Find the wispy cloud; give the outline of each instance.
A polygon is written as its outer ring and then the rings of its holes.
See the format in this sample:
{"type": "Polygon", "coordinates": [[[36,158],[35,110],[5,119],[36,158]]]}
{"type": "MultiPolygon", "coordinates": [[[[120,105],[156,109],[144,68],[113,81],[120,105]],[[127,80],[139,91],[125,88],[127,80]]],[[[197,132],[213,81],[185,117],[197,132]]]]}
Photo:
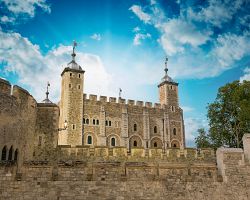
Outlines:
{"type": "Polygon", "coordinates": [[[99,41],[101,40],[101,35],[96,33],[95,33],[89,37],[91,38],[91,39],[99,41]]]}
{"type": "Polygon", "coordinates": [[[145,23],[150,23],[151,17],[151,16],[142,10],[141,6],[136,5],[132,5],[134,6],[130,7],[130,10],[141,20],[145,23]]]}
{"type": "Polygon", "coordinates": [[[140,33],[136,33],[134,39],[133,40],[133,44],[136,46],[141,45],[142,41],[143,40],[144,40],[151,37],[152,36],[148,33],[144,34],[140,33]]]}
{"type": "MultiPolygon", "coordinates": [[[[38,101],[41,101],[44,97],[43,91],[45,91],[46,83],[49,80],[51,84],[51,99],[55,102],[59,101],[60,87],[60,74],[67,63],[71,60],[70,55],[72,50],[71,46],[60,45],[56,48],[52,49],[45,55],[42,54],[38,45],[33,44],[26,38],[17,33],[9,33],[0,31],[0,62],[5,62],[6,64],[3,74],[7,74],[10,72],[14,72],[18,74],[19,80],[19,84],[23,84],[29,86],[31,92],[38,101]]],[[[84,70],[88,71],[88,76],[85,77],[85,85],[86,87],[84,92],[111,95],[113,90],[110,87],[112,79],[112,75],[108,74],[99,56],[81,52],[77,52],[76,59],[78,63],[84,63],[84,70]]]]}
{"type": "Polygon", "coordinates": [[[244,70],[244,74],[241,78],[240,76],[240,81],[243,82],[245,80],[250,81],[250,67],[246,67],[244,70]]]}
{"type": "Polygon", "coordinates": [[[131,9],[134,13],[143,23],[147,23],[153,26],[159,33],[158,41],[167,55],[171,56],[174,61],[172,65],[174,71],[172,72],[175,77],[180,78],[201,78],[217,76],[223,72],[234,67],[236,62],[238,62],[245,57],[250,55],[250,36],[248,15],[245,8],[247,5],[245,1],[246,0],[226,1],[209,0],[205,6],[196,8],[180,5],[180,14],[176,15],[170,16],[165,12],[161,8],[159,4],[151,4],[144,7],[137,5],[131,6],[137,9],[131,9]],[[240,9],[242,12],[238,22],[245,25],[237,29],[238,28],[228,30],[228,27],[223,27],[224,25],[230,23],[240,9]],[[148,16],[143,18],[139,13],[143,13],[143,16],[148,16]],[[241,32],[236,32],[241,29],[244,28],[241,32]],[[219,34],[218,33],[218,28],[220,29],[219,34]],[[236,31],[235,33],[231,31],[236,31]]]}
{"type": "Polygon", "coordinates": [[[1,17],[1,22],[4,23],[12,23],[16,22],[17,19],[22,18],[31,18],[35,16],[35,12],[38,7],[44,11],[50,13],[51,11],[49,4],[45,1],[47,0],[0,0],[0,3],[2,3],[4,9],[9,10],[7,11],[5,16],[1,17]]]}

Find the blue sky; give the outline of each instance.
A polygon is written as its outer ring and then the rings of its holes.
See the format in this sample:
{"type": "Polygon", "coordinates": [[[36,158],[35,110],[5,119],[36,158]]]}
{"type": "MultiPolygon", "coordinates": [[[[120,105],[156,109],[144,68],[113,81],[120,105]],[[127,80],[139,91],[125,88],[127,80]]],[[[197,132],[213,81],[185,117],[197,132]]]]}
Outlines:
{"type": "Polygon", "coordinates": [[[214,101],[219,87],[234,80],[250,80],[250,0],[211,0],[205,1],[183,0],[147,0],[141,1],[131,0],[97,0],[93,1],[79,0],[70,1],[66,0],[55,1],[49,0],[0,0],[0,77],[7,79],[13,84],[18,84],[25,88],[39,101],[43,100],[47,81],[51,82],[50,97],[55,103],[59,100],[60,88],[60,72],[70,60],[71,46],[73,40],[78,41],[76,61],[86,70],[84,93],[112,96],[118,96],[118,88],[123,88],[122,96],[127,99],[131,99],[158,102],[158,90],[157,86],[164,73],[164,61],[166,54],[169,59],[169,75],[179,83],[179,90],[180,104],[184,111],[187,144],[192,146],[198,128],[203,127],[207,128],[206,111],[207,104],[214,101]]]}

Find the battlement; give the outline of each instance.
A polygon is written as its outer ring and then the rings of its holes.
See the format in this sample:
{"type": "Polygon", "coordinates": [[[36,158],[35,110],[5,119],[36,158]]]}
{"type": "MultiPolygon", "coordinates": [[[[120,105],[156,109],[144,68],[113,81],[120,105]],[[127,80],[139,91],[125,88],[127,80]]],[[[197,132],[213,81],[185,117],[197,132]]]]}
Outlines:
{"type": "Polygon", "coordinates": [[[86,95],[88,94],[84,94],[83,97],[84,100],[94,102],[108,103],[123,105],[129,106],[144,107],[148,108],[163,109],[167,109],[168,107],[168,105],[162,105],[159,103],[146,102],[138,100],[137,101],[135,100],[119,98],[113,97],[101,96],[97,97],[99,96],[92,94],[86,95]]]}
{"type": "Polygon", "coordinates": [[[99,146],[94,147],[88,146],[79,146],[73,147],[62,145],[64,146],[59,146],[60,151],[62,152],[61,159],[65,160],[72,159],[85,161],[88,160],[103,160],[107,161],[111,160],[130,161],[135,161],[146,162],[152,160],[156,160],[164,162],[169,162],[167,161],[176,162],[188,162],[186,161],[204,162],[215,163],[216,159],[214,149],[200,149],[198,150],[194,148],[189,148],[181,149],[171,148],[164,151],[163,149],[159,148],[143,149],[145,148],[132,148],[130,152],[128,152],[126,147],[119,147],[109,148],[105,146],[99,146]]]}
{"type": "Polygon", "coordinates": [[[9,95],[11,94],[11,86],[10,82],[4,79],[0,78],[0,93],[10,94],[9,95]]]}
{"type": "Polygon", "coordinates": [[[3,94],[2,98],[5,98],[7,94],[11,99],[8,100],[11,101],[16,101],[23,104],[25,102],[31,102],[31,104],[36,104],[36,101],[32,95],[25,89],[17,85],[14,85],[13,88],[9,81],[0,78],[0,94],[3,94]]]}

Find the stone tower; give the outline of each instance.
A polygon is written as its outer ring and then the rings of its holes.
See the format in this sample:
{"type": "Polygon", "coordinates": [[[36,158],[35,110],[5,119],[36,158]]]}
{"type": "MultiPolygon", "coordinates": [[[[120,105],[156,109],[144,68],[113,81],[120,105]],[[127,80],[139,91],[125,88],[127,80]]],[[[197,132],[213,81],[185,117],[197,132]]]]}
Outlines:
{"type": "Polygon", "coordinates": [[[170,108],[173,110],[179,107],[178,92],[178,83],[174,82],[174,80],[167,74],[168,70],[167,64],[168,60],[168,58],[166,58],[165,65],[165,70],[164,68],[165,74],[163,78],[162,78],[161,82],[158,86],[159,90],[159,98],[160,104],[164,105],[168,105],[172,107],[170,108]]]}
{"type": "Polygon", "coordinates": [[[70,146],[82,145],[82,130],[83,108],[83,92],[84,74],[84,70],[82,70],[81,66],[75,62],[75,55],[76,57],[75,51],[76,43],[74,42],[72,57],[72,60],[63,71],[61,74],[62,79],[61,86],[60,114],[59,127],[64,127],[65,120],[67,122],[67,126],[66,130],[60,131],[59,136],[59,142],[58,140],[59,145],[72,145],[70,146]]]}

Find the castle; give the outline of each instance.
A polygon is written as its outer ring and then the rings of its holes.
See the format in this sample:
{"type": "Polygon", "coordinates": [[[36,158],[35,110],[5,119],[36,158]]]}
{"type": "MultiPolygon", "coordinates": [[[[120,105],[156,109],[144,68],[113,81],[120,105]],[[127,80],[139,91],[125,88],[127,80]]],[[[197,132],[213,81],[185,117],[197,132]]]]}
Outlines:
{"type": "Polygon", "coordinates": [[[165,75],[158,86],[159,90],[159,99],[160,103],[156,103],[153,107],[151,102],[144,103],[141,101],[128,100],[127,102],[119,96],[118,103],[116,98],[110,97],[108,102],[106,96],[102,96],[97,100],[97,95],[89,95],[88,99],[84,93],[84,70],[75,61],[76,55],[73,48],[72,60],[63,71],[61,75],[62,79],[61,90],[61,99],[59,105],[60,111],[59,126],[63,127],[66,120],[68,128],[60,133],[58,143],[60,145],[69,145],[73,146],[82,145],[105,146],[113,147],[118,146],[127,147],[128,151],[132,147],[142,147],[146,149],[151,147],[167,149],[168,147],[185,148],[185,139],[183,117],[183,110],[179,107],[178,96],[178,83],[175,82],[168,76],[167,59],[165,65],[165,75]]]}
{"type": "Polygon", "coordinates": [[[24,89],[15,85],[13,86],[6,80],[0,78],[0,199],[11,200],[46,200],[115,199],[134,199],[149,200],[153,199],[202,200],[250,200],[250,134],[245,134],[243,138],[244,149],[234,148],[219,148],[216,152],[212,149],[198,149],[185,147],[185,136],[182,110],[179,106],[178,99],[178,84],[168,76],[167,59],[165,65],[165,75],[158,86],[160,103],[152,106],[153,103],[130,100],[110,97],[108,102],[107,97],[101,96],[98,100],[96,95],[89,95],[89,99],[84,93],[84,71],[75,61],[76,55],[73,48],[72,60],[62,72],[61,100],[58,105],[51,102],[48,97],[49,93],[47,89],[46,96],[43,102],[39,103],[24,89]]]}

